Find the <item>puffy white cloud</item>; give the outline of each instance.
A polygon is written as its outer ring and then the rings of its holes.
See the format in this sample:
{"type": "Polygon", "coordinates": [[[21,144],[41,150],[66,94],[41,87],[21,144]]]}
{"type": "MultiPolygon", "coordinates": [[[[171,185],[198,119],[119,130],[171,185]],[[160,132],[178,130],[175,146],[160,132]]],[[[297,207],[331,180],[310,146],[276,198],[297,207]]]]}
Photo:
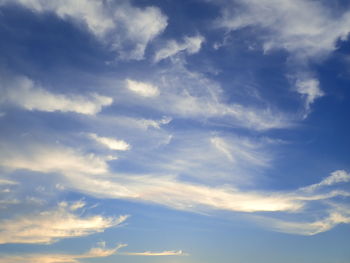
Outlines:
{"type": "Polygon", "coordinates": [[[180,43],[174,40],[172,40],[168,41],[164,47],[157,51],[154,57],[154,61],[157,62],[172,56],[182,51],[186,51],[187,52],[185,53],[192,54],[199,52],[201,48],[201,46],[204,41],[204,37],[203,37],[199,35],[197,36],[189,37],[185,37],[183,41],[180,43]]]}
{"type": "Polygon", "coordinates": [[[144,97],[155,97],[159,95],[160,93],[158,87],[155,86],[149,83],[146,83],[133,80],[129,79],[126,80],[127,87],[129,90],[138,95],[144,97]]]}
{"type": "Polygon", "coordinates": [[[125,151],[130,149],[131,147],[128,143],[122,140],[117,140],[113,138],[105,137],[100,137],[93,133],[89,134],[89,137],[93,139],[97,142],[112,150],[125,151]]]}
{"type": "Polygon", "coordinates": [[[24,6],[37,13],[50,12],[65,20],[72,21],[86,26],[91,33],[120,53],[121,57],[128,59],[142,59],[147,45],[151,41],[165,29],[167,25],[167,17],[163,15],[159,8],[153,7],[138,8],[131,5],[127,0],[114,3],[112,1],[94,0],[77,0],[73,1],[67,0],[48,1],[42,0],[1,0],[0,5],[11,3],[16,3],[24,6]]]}
{"type": "Polygon", "coordinates": [[[81,217],[73,212],[83,206],[74,204],[70,205],[64,202],[61,202],[56,209],[30,215],[26,215],[15,218],[1,220],[1,224],[0,229],[1,233],[0,242],[1,244],[10,243],[40,243],[49,244],[61,239],[75,237],[84,236],[99,232],[102,232],[107,228],[119,225],[127,219],[127,216],[121,216],[117,218],[109,217],[103,217],[99,215],[85,217],[81,217]]]}
{"type": "Polygon", "coordinates": [[[52,93],[40,87],[36,86],[34,82],[27,77],[19,76],[20,77],[15,77],[9,80],[5,80],[0,86],[2,93],[2,98],[0,99],[0,103],[10,103],[30,111],[35,110],[50,112],[56,111],[67,112],[76,112],[76,113],[92,115],[101,111],[102,107],[110,105],[113,101],[112,98],[96,94],[90,94],[89,96],[71,95],[58,94],[52,93]]]}

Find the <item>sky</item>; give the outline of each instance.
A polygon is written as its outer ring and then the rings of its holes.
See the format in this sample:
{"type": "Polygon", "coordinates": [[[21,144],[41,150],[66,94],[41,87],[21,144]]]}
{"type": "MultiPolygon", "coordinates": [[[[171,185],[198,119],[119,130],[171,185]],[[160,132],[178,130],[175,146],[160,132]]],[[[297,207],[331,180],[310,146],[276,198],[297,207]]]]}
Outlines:
{"type": "Polygon", "coordinates": [[[350,120],[350,1],[343,0],[56,0],[0,0],[0,263],[211,263],[215,262],[226,263],[350,263],[350,120]]]}

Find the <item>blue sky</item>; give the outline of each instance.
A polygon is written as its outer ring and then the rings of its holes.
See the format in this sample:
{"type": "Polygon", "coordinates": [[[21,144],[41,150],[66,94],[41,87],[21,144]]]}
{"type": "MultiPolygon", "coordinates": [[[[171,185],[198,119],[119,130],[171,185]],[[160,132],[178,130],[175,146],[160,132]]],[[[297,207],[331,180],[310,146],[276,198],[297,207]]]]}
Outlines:
{"type": "Polygon", "coordinates": [[[271,0],[58,0],[0,0],[0,241],[0,263],[127,262],[200,263],[328,262],[349,263],[350,185],[349,147],[350,77],[350,6],[349,1],[271,0]]]}

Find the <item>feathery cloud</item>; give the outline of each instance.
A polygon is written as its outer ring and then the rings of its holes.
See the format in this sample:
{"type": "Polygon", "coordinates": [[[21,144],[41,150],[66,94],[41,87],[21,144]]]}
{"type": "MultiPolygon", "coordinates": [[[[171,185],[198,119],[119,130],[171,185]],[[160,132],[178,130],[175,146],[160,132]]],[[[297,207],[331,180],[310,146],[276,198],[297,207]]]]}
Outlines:
{"type": "Polygon", "coordinates": [[[49,244],[64,238],[69,238],[89,235],[95,233],[102,232],[107,228],[117,226],[126,220],[128,216],[121,216],[117,218],[109,217],[103,217],[99,215],[86,217],[81,217],[73,212],[79,209],[74,203],[71,205],[64,202],[60,202],[57,208],[36,214],[27,215],[15,218],[1,220],[1,224],[0,229],[1,233],[0,242],[1,244],[10,243],[38,243],[49,244]]]}

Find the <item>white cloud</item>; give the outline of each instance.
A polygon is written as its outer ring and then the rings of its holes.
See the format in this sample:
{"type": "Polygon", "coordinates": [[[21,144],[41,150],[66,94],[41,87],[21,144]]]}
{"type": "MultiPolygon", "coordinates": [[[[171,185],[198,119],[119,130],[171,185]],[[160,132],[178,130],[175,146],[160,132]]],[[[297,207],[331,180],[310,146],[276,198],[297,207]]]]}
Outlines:
{"type": "Polygon", "coordinates": [[[153,40],[156,36],[163,32],[167,25],[167,17],[163,15],[159,8],[153,7],[148,7],[141,9],[142,8],[133,7],[127,4],[122,7],[124,8],[116,8],[114,15],[117,23],[121,23],[126,29],[126,39],[132,42],[134,46],[131,52],[126,52],[120,51],[123,58],[130,59],[134,59],[138,60],[144,57],[145,50],[149,42],[153,40]]]}
{"type": "Polygon", "coordinates": [[[319,82],[317,79],[313,78],[309,78],[305,79],[297,79],[296,84],[296,88],[298,93],[306,97],[306,107],[307,111],[309,109],[311,104],[318,98],[323,97],[324,93],[319,87],[319,82]]]}
{"type": "Polygon", "coordinates": [[[127,87],[129,90],[138,95],[144,97],[157,97],[160,93],[158,87],[155,86],[149,83],[146,83],[133,80],[129,79],[126,80],[127,87]]]}
{"type": "Polygon", "coordinates": [[[334,50],[338,39],[345,39],[350,31],[350,12],[345,10],[341,15],[334,14],[320,1],[298,0],[287,0],[282,2],[278,0],[237,0],[235,5],[223,6],[223,15],[218,24],[230,30],[236,30],[250,26],[256,26],[268,30],[268,34],[263,38],[265,51],[275,48],[281,48],[285,49],[300,59],[326,55],[334,50]]]}
{"type": "Polygon", "coordinates": [[[102,41],[106,43],[119,52],[122,57],[126,59],[142,59],[147,45],[151,41],[165,29],[167,25],[167,17],[161,13],[160,9],[155,7],[150,7],[140,8],[132,6],[128,1],[120,1],[114,4],[110,1],[96,0],[58,0],[54,1],[36,0],[1,0],[0,5],[4,5],[10,3],[16,3],[24,6],[37,13],[52,12],[62,19],[75,22],[83,25],[87,27],[89,31],[102,41]]]}
{"type": "Polygon", "coordinates": [[[81,217],[73,213],[73,212],[79,208],[73,203],[72,205],[62,202],[56,209],[10,219],[1,220],[0,229],[1,233],[0,244],[11,243],[39,243],[50,244],[60,239],[90,235],[94,233],[102,232],[107,228],[119,225],[127,219],[127,216],[121,216],[117,218],[109,217],[103,217],[98,215],[86,217],[81,217]]]}
{"type": "Polygon", "coordinates": [[[122,140],[117,140],[113,138],[105,137],[100,137],[93,133],[89,134],[89,137],[93,139],[97,142],[112,150],[123,151],[130,150],[131,146],[129,144],[122,140]]]}
{"type": "Polygon", "coordinates": [[[15,77],[9,81],[4,80],[0,87],[3,93],[0,103],[11,103],[27,110],[36,110],[50,112],[56,111],[69,112],[76,112],[76,113],[93,115],[101,111],[102,107],[110,105],[113,101],[112,98],[96,94],[93,94],[86,96],[55,94],[35,85],[33,81],[26,77],[15,77]]]}
{"type": "Polygon", "coordinates": [[[171,40],[167,42],[165,46],[156,52],[154,59],[155,62],[165,59],[174,55],[182,51],[186,51],[189,54],[193,54],[198,52],[201,48],[202,43],[204,42],[204,37],[203,37],[199,35],[197,36],[189,37],[185,37],[184,40],[180,43],[174,40],[171,40]]]}

